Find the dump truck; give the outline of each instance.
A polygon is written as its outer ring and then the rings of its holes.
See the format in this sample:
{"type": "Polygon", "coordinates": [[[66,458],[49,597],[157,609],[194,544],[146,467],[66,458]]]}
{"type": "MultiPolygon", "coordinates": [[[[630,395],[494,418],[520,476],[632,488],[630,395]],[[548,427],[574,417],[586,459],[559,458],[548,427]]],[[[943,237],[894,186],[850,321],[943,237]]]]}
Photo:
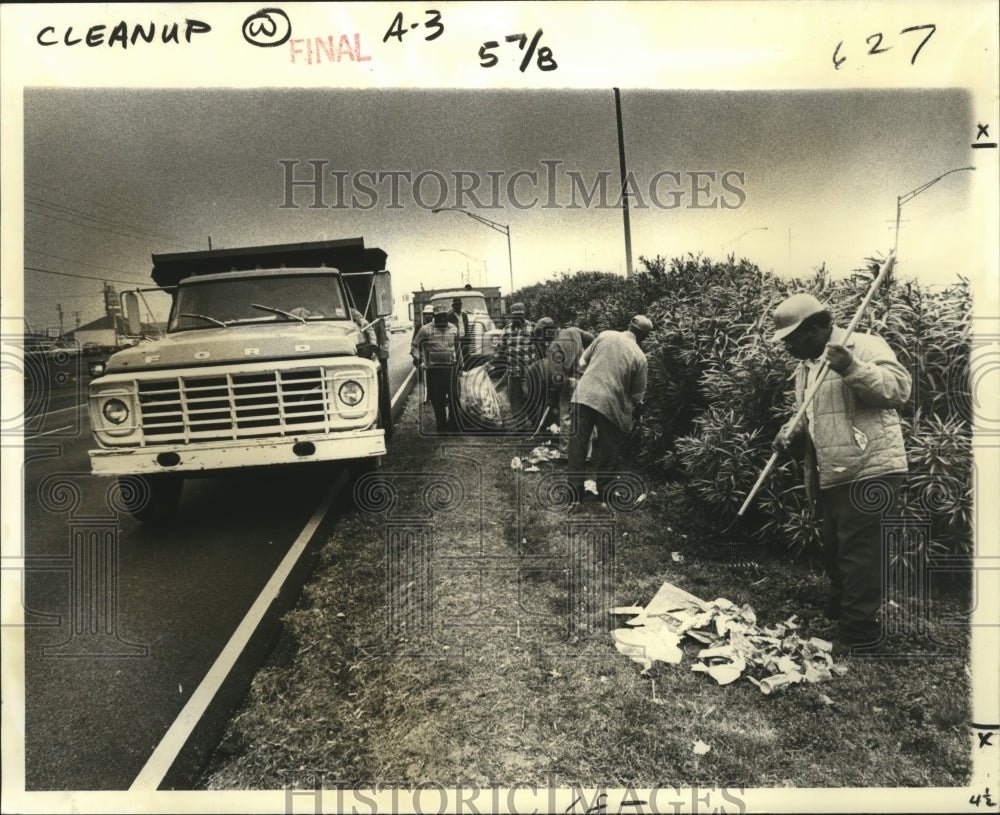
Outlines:
{"type": "Polygon", "coordinates": [[[392,311],[391,281],[384,250],[365,247],[363,238],[152,255],[152,278],[157,288],[120,293],[130,335],[141,333],[145,291],[168,291],[171,301],[165,336],[144,340],[109,357],[104,373],[90,382],[87,403],[96,447],[89,452],[93,474],[118,477],[123,507],[140,521],[160,520],[176,511],[185,478],[244,471],[249,468],[294,466],[309,462],[342,462],[360,471],[378,466],[392,428],[384,320],[392,311]]]}
{"type": "Polygon", "coordinates": [[[409,309],[414,331],[422,324],[422,313],[425,306],[443,301],[451,311],[453,299],[461,298],[463,311],[469,316],[470,339],[466,347],[465,368],[469,369],[482,364],[494,355],[502,331],[496,328],[496,321],[500,319],[504,309],[499,287],[480,287],[475,289],[467,287],[413,291],[409,309]]]}

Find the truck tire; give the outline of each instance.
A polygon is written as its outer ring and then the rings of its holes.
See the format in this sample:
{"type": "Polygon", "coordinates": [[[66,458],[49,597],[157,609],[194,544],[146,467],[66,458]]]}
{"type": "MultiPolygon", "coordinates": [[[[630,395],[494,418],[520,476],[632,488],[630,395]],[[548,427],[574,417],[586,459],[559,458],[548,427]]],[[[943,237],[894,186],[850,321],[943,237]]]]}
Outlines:
{"type": "Polygon", "coordinates": [[[132,517],[141,522],[157,522],[165,520],[173,515],[178,506],[183,486],[183,476],[171,474],[158,474],[149,476],[138,475],[120,476],[118,480],[122,504],[132,517]]]}

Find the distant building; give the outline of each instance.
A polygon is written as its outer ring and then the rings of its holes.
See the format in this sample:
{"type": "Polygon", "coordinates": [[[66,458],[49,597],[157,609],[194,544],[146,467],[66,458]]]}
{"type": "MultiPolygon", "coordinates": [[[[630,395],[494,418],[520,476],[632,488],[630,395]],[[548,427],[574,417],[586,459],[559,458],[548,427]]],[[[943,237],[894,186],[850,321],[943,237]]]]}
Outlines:
{"type": "Polygon", "coordinates": [[[119,315],[106,316],[79,327],[69,335],[81,348],[88,343],[93,343],[100,346],[116,347],[122,344],[127,330],[127,324],[124,318],[119,315]]]}

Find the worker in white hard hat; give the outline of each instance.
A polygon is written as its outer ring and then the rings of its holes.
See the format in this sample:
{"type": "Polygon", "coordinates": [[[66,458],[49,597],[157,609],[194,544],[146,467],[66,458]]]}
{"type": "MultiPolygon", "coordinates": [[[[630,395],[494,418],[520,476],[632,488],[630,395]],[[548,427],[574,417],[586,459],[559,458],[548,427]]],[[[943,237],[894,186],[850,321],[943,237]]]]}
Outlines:
{"type": "Polygon", "coordinates": [[[617,473],[622,446],[631,430],[645,393],[648,364],[640,345],[653,329],[653,323],[644,315],[635,315],[625,331],[606,330],[600,333],[581,355],[579,365],[582,372],[571,400],[572,413],[569,448],[568,477],[573,499],[571,510],[586,498],[584,488],[586,455],[592,432],[597,429],[597,437],[593,444],[592,463],[595,469],[598,497],[605,503],[617,473]]]}
{"type": "Polygon", "coordinates": [[[774,441],[774,449],[780,454],[802,451],[805,461],[807,495],[817,504],[823,519],[824,566],[831,583],[825,607],[826,617],[837,622],[836,642],[839,653],[851,646],[877,643],[884,637],[880,617],[883,594],[882,516],[891,513],[908,468],[898,410],[909,398],[912,379],[886,342],[877,336],[854,332],[848,337],[844,329],[834,324],[829,308],[810,294],[795,294],[777,306],[773,314],[775,342],[781,342],[789,355],[801,361],[795,372],[796,408],[802,404],[805,394],[817,380],[824,355],[830,369],[796,428],[786,423],[774,441]]]}

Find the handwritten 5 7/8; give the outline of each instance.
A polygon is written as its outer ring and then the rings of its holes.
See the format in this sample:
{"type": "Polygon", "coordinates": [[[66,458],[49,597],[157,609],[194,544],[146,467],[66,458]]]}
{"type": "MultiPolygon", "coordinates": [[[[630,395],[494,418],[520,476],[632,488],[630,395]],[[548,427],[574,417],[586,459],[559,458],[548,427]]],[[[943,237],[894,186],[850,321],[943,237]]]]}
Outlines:
{"type": "MultiPolygon", "coordinates": [[[[537,29],[525,51],[525,46],[529,42],[525,33],[506,35],[505,42],[518,42],[519,49],[525,52],[520,64],[519,69],[522,73],[526,70],[537,50],[537,67],[543,71],[555,70],[558,66],[552,55],[552,50],[546,46],[537,48],[543,32],[542,29],[537,29]]],[[[479,54],[481,67],[490,68],[498,65],[499,59],[497,55],[489,52],[501,44],[497,41],[487,41],[479,48],[479,54]]]]}

